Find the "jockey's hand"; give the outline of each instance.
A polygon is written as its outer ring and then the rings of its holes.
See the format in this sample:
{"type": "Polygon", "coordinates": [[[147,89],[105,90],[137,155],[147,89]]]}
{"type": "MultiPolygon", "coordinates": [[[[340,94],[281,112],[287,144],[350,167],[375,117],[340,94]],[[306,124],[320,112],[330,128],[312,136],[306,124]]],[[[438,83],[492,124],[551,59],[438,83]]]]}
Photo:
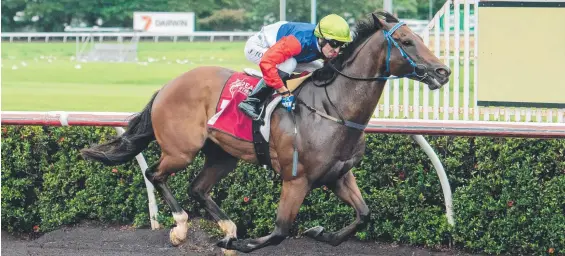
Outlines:
{"type": "Polygon", "coordinates": [[[294,103],[295,97],[288,91],[282,94],[282,106],[286,108],[288,112],[291,112],[294,108],[295,104],[294,103]]]}

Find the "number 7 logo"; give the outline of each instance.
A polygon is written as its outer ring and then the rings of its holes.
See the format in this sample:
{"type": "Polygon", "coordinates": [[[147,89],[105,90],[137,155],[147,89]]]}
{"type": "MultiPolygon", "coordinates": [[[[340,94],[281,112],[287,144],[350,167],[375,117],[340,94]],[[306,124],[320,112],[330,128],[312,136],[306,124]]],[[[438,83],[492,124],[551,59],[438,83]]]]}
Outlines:
{"type": "Polygon", "coordinates": [[[149,31],[148,30],[151,25],[152,19],[150,16],[142,16],[141,18],[146,22],[144,28],[145,31],[149,31]]]}

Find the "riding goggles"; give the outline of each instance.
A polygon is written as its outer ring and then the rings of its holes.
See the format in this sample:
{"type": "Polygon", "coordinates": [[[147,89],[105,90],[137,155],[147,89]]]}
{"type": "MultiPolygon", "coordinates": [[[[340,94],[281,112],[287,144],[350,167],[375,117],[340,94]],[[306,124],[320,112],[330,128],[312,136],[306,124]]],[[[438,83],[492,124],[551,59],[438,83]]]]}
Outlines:
{"type": "Polygon", "coordinates": [[[326,40],[329,45],[333,48],[338,48],[343,46],[344,44],[344,42],[341,42],[336,40],[330,39],[331,40],[326,40]]]}

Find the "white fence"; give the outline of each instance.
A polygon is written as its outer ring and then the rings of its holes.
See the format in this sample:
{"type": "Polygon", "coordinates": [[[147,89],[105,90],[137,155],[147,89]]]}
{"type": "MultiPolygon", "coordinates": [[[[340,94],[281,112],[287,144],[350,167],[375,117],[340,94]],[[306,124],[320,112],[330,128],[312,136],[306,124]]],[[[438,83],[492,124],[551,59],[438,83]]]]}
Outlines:
{"type": "MultiPolygon", "coordinates": [[[[378,133],[401,134],[409,135],[413,134],[459,136],[515,137],[522,138],[556,138],[565,139],[565,123],[543,123],[470,121],[418,120],[388,119],[381,119],[373,118],[369,122],[365,132],[370,133],[378,133]]],[[[0,113],[2,125],[28,125],[51,126],[100,126],[123,127],[127,126],[128,122],[135,113],[125,112],[77,112],[55,111],[44,112],[26,111],[3,111],[0,113]]]]}
{"type": "Polygon", "coordinates": [[[95,37],[98,41],[102,42],[106,39],[118,40],[120,42],[127,38],[139,37],[141,39],[150,39],[156,42],[158,42],[161,37],[175,42],[178,40],[194,41],[196,39],[209,39],[209,41],[213,41],[219,38],[222,39],[232,41],[239,39],[246,39],[257,32],[217,31],[212,31],[210,32],[175,33],[130,32],[62,32],[58,33],[44,32],[18,32],[2,33],[1,36],[3,40],[9,40],[9,42],[18,41],[27,39],[28,42],[39,41],[49,42],[50,40],[54,40],[66,42],[71,38],[78,40],[82,38],[95,37]]]}
{"type": "MultiPolygon", "coordinates": [[[[46,42],[53,41],[58,41],[67,42],[70,38],[77,40],[89,37],[94,37],[100,42],[112,39],[120,42],[127,38],[139,37],[141,39],[150,39],[156,42],[160,40],[166,40],[176,42],[180,40],[188,41],[201,40],[206,40],[213,41],[217,39],[233,41],[236,40],[245,40],[257,32],[253,31],[200,31],[189,33],[172,33],[138,32],[130,31],[126,32],[114,31],[101,31],[91,30],[91,32],[61,32],[57,33],[45,32],[10,32],[1,34],[2,39],[10,42],[26,40],[29,42],[36,41],[42,41],[46,42]]],[[[405,23],[412,29],[418,33],[424,32],[429,21],[423,20],[405,20],[405,23]]]]}

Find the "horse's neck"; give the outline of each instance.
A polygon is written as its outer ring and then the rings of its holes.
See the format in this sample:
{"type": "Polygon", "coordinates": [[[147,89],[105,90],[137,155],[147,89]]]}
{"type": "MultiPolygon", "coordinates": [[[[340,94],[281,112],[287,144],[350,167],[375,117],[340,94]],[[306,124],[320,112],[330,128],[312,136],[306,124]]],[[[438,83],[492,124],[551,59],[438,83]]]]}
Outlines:
{"type": "MultiPolygon", "coordinates": [[[[328,86],[328,93],[332,101],[344,119],[361,124],[366,124],[372,116],[377,105],[385,84],[384,80],[372,81],[364,81],[354,80],[338,75],[338,77],[333,83],[333,85],[328,86]]],[[[383,75],[386,58],[382,55],[386,54],[386,50],[381,48],[384,43],[382,38],[377,35],[372,35],[364,44],[359,46],[358,50],[353,53],[351,58],[342,70],[343,73],[352,76],[365,78],[383,75]]]]}

